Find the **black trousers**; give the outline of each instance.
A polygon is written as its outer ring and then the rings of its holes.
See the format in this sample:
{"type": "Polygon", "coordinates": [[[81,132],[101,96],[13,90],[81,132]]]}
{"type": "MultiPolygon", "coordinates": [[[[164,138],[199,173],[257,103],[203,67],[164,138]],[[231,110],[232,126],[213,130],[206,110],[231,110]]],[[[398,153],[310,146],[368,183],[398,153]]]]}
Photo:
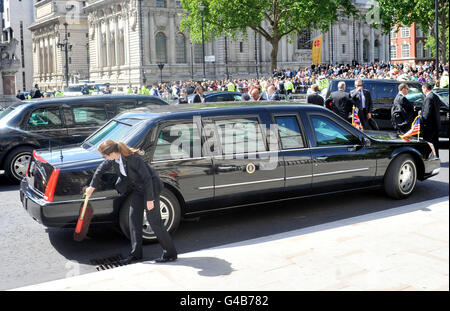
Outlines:
{"type": "Polygon", "coordinates": [[[176,249],[172,239],[165,227],[162,221],[160,211],[160,204],[159,195],[157,200],[154,201],[154,207],[150,212],[146,207],[146,203],[144,200],[144,194],[134,190],[132,190],[130,194],[131,198],[131,202],[129,218],[131,249],[132,247],[131,254],[137,258],[142,258],[143,253],[142,248],[142,235],[144,211],[153,231],[157,237],[158,241],[163,249],[163,256],[171,257],[177,255],[176,249]]]}
{"type": "Polygon", "coordinates": [[[368,113],[366,108],[362,109],[359,109],[358,115],[360,119],[361,125],[362,125],[364,130],[370,130],[371,128],[370,123],[369,125],[368,113]]]}

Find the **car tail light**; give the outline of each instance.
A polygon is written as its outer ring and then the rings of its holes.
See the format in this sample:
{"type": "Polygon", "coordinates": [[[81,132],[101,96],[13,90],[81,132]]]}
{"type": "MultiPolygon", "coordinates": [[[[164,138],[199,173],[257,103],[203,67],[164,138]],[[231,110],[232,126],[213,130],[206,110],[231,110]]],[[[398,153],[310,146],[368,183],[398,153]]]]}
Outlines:
{"type": "Polygon", "coordinates": [[[30,168],[30,165],[32,160],[30,158],[30,162],[29,160],[26,171],[26,177],[28,177],[28,172],[30,168]]]}
{"type": "Polygon", "coordinates": [[[37,160],[44,163],[47,163],[47,161],[43,158],[37,154],[36,150],[34,150],[33,153],[33,157],[37,160]]]}
{"type": "Polygon", "coordinates": [[[59,175],[60,169],[54,169],[51,175],[46,187],[44,196],[44,200],[48,202],[52,202],[54,197],[56,187],[59,175]]]}

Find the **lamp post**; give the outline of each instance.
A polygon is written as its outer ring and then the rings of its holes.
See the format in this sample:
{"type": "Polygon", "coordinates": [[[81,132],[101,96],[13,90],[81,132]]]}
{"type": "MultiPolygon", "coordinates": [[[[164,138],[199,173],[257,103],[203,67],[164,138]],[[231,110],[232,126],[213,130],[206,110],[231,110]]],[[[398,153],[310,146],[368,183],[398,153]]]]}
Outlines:
{"type": "Polygon", "coordinates": [[[204,36],[203,18],[203,14],[205,7],[202,2],[199,6],[199,8],[201,12],[201,19],[202,37],[202,54],[203,72],[203,78],[206,79],[205,66],[205,53],[204,36]]]}
{"type": "Polygon", "coordinates": [[[438,30],[439,22],[439,7],[438,0],[435,0],[435,38],[436,58],[436,81],[439,81],[439,44],[438,40],[439,36],[438,37],[439,29],[438,30]]]}
{"type": "Polygon", "coordinates": [[[63,24],[65,28],[65,35],[63,43],[58,43],[58,47],[65,53],[65,77],[66,87],[68,87],[69,83],[69,75],[68,52],[71,51],[72,47],[73,46],[69,44],[68,39],[68,31],[67,26],[68,28],[68,23],[66,22],[63,24]]]}
{"type": "Polygon", "coordinates": [[[164,67],[164,63],[158,63],[158,66],[160,70],[160,81],[162,85],[162,71],[164,67]]]}

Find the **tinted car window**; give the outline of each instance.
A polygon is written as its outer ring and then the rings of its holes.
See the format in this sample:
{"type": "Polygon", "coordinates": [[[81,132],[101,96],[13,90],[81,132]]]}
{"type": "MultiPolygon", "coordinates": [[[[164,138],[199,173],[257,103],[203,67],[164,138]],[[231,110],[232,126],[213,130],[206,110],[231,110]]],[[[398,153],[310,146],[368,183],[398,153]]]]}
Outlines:
{"type": "Polygon", "coordinates": [[[201,155],[201,143],[198,129],[196,123],[186,123],[182,124],[176,124],[167,126],[162,129],[158,137],[157,143],[153,157],[153,160],[166,160],[188,158],[201,155]]]}
{"type": "Polygon", "coordinates": [[[347,131],[332,120],[326,117],[322,116],[315,115],[310,117],[313,125],[317,146],[347,145],[355,144],[357,142],[357,138],[352,134],[347,131]]]}
{"type": "Polygon", "coordinates": [[[42,129],[60,128],[62,124],[61,118],[60,111],[58,107],[49,107],[47,108],[42,108],[34,110],[31,114],[28,121],[28,127],[31,129],[37,129],[44,128],[42,129]]]}
{"type": "Polygon", "coordinates": [[[153,101],[145,100],[147,101],[139,100],[137,104],[137,107],[141,107],[156,108],[160,107],[165,104],[164,103],[156,101],[157,100],[153,101]]]}
{"type": "Polygon", "coordinates": [[[102,125],[107,121],[107,117],[105,109],[103,105],[84,105],[86,106],[73,107],[73,113],[74,121],[76,126],[98,126],[102,125]]]}
{"type": "Polygon", "coordinates": [[[279,136],[281,140],[281,144],[283,149],[300,148],[304,147],[303,139],[301,133],[297,119],[295,116],[285,116],[281,117],[275,117],[278,126],[279,136]]]}
{"type": "Polygon", "coordinates": [[[380,83],[377,88],[377,92],[378,98],[382,99],[387,98],[395,98],[398,92],[398,86],[397,84],[387,83],[380,83]]]}
{"type": "Polygon", "coordinates": [[[243,153],[252,152],[265,151],[266,149],[262,134],[260,129],[258,120],[255,118],[242,118],[244,119],[221,120],[216,120],[215,123],[218,133],[223,154],[243,153]]]}

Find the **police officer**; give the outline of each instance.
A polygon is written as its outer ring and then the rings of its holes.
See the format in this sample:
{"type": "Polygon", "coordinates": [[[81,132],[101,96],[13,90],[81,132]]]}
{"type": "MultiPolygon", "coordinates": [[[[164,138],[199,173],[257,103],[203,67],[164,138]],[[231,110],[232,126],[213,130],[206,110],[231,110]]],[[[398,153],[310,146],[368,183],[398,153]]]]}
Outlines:
{"type": "Polygon", "coordinates": [[[395,98],[393,105],[391,109],[391,121],[395,129],[399,131],[403,134],[407,132],[410,128],[415,116],[414,107],[413,105],[406,97],[409,91],[409,86],[405,83],[401,83],[398,88],[399,92],[395,98]]]}
{"type": "Polygon", "coordinates": [[[159,242],[163,249],[163,255],[155,262],[162,262],[173,261],[177,259],[177,253],[174,244],[161,219],[160,208],[160,201],[159,196],[163,186],[155,170],[146,163],[141,156],[142,151],[132,148],[121,142],[116,142],[112,140],[106,140],[99,145],[98,150],[105,159],[105,160],[97,169],[88,188],[85,192],[87,196],[91,196],[100,183],[101,176],[110,169],[112,168],[119,178],[116,184],[116,188],[121,195],[130,196],[131,200],[129,219],[130,229],[131,251],[129,256],[120,262],[123,264],[128,264],[135,260],[141,260],[143,255],[142,246],[143,215],[145,210],[147,218],[159,242]]]}

